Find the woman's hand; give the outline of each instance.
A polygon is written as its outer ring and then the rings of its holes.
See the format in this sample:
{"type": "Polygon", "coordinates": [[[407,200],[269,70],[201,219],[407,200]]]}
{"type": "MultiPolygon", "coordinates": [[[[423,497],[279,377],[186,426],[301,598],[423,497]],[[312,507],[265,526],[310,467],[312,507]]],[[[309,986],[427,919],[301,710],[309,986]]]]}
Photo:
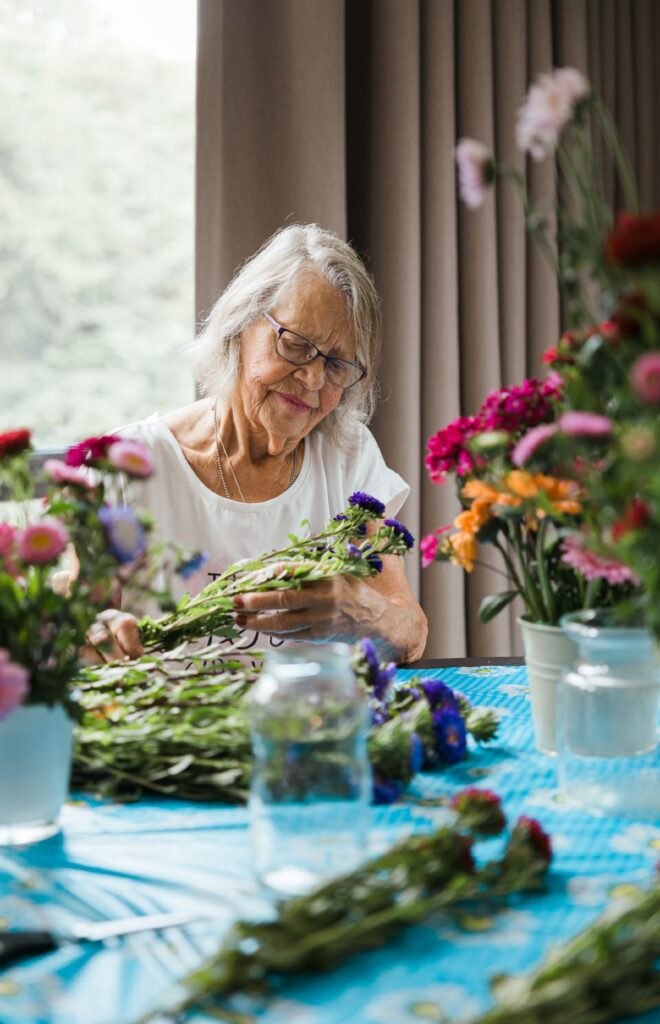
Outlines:
{"type": "Polygon", "coordinates": [[[426,617],[410,591],[401,560],[395,556],[384,557],[382,574],[367,581],[347,576],[336,576],[329,579],[304,584],[300,590],[288,589],[242,594],[234,598],[237,626],[287,639],[304,640],[340,640],[352,643],[365,636],[380,641],[388,656],[400,662],[412,661],[421,657],[426,643],[427,629],[426,617]]]}
{"type": "Polygon", "coordinates": [[[139,633],[138,620],[129,613],[111,608],[100,612],[88,632],[89,646],[83,649],[83,658],[86,663],[97,663],[105,661],[140,657],[144,652],[139,633]]]}

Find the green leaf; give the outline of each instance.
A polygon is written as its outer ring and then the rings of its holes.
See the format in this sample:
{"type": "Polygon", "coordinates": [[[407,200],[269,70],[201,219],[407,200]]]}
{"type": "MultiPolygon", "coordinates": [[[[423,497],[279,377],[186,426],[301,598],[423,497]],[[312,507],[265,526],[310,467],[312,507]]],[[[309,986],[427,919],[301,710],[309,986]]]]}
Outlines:
{"type": "Polygon", "coordinates": [[[489,622],[496,616],[509,604],[514,600],[517,595],[516,590],[511,590],[488,596],[483,599],[479,608],[478,617],[480,622],[485,623],[489,622]]]}

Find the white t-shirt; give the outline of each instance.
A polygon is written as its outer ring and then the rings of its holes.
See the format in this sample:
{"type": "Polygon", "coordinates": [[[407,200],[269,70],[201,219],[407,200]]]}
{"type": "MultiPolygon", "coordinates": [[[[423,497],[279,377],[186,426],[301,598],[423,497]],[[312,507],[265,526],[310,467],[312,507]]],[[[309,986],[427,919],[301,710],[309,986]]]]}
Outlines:
{"type": "MultiPolygon", "coordinates": [[[[231,500],[208,489],[192,470],[174,436],[158,412],[148,418],[121,429],[118,433],[143,442],[154,456],[155,474],[133,490],[135,505],[153,512],[156,522],[155,539],[173,542],[188,550],[202,550],[209,558],[201,572],[186,580],[174,575],[170,588],[176,600],[186,592],[194,594],[234,562],[287,546],[289,533],[300,535],[319,532],[331,518],[345,508],[352,493],[359,490],[373,495],[385,504],[387,516],[395,516],[411,490],[399,475],[387,467],[374,437],[366,426],[360,426],[355,450],[351,455],[340,451],[317,429],[306,437],[302,466],[296,479],[286,491],[267,501],[252,503],[231,500]],[[309,520],[309,526],[302,529],[301,522],[309,520]]],[[[260,646],[257,635],[246,631],[244,647],[260,646]]],[[[269,638],[273,646],[280,646],[281,640],[269,638]]]]}

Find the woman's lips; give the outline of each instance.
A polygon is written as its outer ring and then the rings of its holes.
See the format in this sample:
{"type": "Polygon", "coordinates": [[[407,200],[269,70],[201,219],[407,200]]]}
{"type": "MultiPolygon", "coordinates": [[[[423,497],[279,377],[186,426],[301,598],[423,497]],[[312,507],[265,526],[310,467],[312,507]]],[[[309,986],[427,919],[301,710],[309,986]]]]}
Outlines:
{"type": "Polygon", "coordinates": [[[300,412],[308,412],[312,410],[312,407],[302,401],[282,392],[275,392],[281,400],[286,403],[288,407],[296,410],[300,412]]]}

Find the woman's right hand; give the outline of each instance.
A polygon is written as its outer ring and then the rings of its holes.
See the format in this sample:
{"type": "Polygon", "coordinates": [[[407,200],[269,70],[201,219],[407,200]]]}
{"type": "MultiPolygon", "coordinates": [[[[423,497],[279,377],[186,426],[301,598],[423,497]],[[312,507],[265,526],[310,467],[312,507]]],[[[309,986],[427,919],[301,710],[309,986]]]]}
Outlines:
{"type": "Polygon", "coordinates": [[[83,658],[88,663],[97,663],[109,660],[134,659],[145,653],[141,643],[137,618],[130,613],[110,608],[99,613],[88,633],[89,646],[84,649],[83,658]]]}

